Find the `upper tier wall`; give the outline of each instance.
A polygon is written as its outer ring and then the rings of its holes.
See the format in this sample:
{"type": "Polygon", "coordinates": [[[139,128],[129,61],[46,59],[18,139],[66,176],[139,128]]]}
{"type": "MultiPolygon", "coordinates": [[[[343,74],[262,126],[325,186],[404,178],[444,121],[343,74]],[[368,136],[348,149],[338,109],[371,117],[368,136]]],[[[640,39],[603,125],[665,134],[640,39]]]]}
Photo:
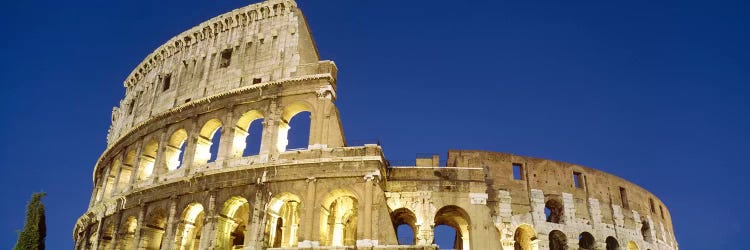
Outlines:
{"type": "MultiPolygon", "coordinates": [[[[661,222],[668,230],[672,232],[672,222],[670,213],[665,204],[657,197],[647,190],[620,177],[598,170],[573,164],[545,159],[521,156],[505,153],[468,150],[449,150],[447,163],[448,167],[475,167],[480,166],[487,167],[489,176],[495,189],[501,189],[509,191],[513,197],[523,197],[513,202],[519,207],[514,207],[514,211],[522,211],[530,209],[530,189],[542,190],[546,196],[550,195],[559,197],[564,193],[572,194],[576,205],[580,207],[586,207],[589,199],[596,199],[603,203],[615,205],[624,210],[632,210],[643,216],[651,215],[655,222],[661,222]],[[520,166],[520,178],[514,175],[514,165],[520,166]]],[[[619,223],[630,228],[635,227],[634,223],[636,219],[632,213],[621,211],[613,211],[612,206],[602,205],[601,220],[615,224],[619,223]]],[[[593,218],[586,209],[576,210],[577,217],[593,218]]]]}
{"type": "Polygon", "coordinates": [[[260,83],[315,74],[313,68],[317,68],[319,57],[304,17],[294,1],[270,0],[237,9],[213,18],[172,38],[149,55],[132,71],[125,81],[126,94],[117,107],[113,108],[111,125],[107,139],[109,146],[138,124],[166,111],[194,100],[235,89],[260,83]]]}

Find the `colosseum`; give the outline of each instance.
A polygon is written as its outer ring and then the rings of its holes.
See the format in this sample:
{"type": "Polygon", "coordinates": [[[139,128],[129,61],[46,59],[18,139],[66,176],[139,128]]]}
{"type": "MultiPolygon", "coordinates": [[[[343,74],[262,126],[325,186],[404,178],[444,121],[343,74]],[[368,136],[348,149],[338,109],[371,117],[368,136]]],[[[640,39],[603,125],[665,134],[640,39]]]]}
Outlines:
{"type": "Polygon", "coordinates": [[[114,109],[106,147],[92,171],[94,187],[87,211],[77,221],[73,234],[76,249],[437,249],[436,238],[447,236],[455,249],[678,249],[668,208],[654,195],[629,181],[604,172],[574,164],[504,153],[469,150],[450,150],[443,165],[438,155],[420,155],[406,165],[388,161],[378,142],[347,142],[335,102],[337,95],[337,66],[331,61],[320,59],[303,13],[292,0],[268,0],[223,13],[170,39],[146,57],[124,81],[126,95],[114,109]],[[289,147],[290,120],[297,115],[309,116],[309,139],[304,148],[289,147]],[[449,236],[434,233],[440,226],[454,231],[449,236]],[[253,146],[250,137],[260,138],[253,146]]]}

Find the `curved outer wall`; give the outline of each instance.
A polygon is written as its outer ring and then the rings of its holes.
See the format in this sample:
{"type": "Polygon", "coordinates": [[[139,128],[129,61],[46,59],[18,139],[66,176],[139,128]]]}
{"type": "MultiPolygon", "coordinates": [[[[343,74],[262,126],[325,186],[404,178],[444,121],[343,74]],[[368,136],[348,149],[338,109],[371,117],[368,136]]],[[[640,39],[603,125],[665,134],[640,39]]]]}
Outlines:
{"type": "Polygon", "coordinates": [[[456,150],[449,151],[447,166],[439,166],[437,157],[420,158],[409,166],[393,166],[386,160],[378,144],[347,145],[336,106],[336,65],[330,61],[321,61],[303,15],[293,1],[271,0],[237,9],[214,18],[174,37],[145,58],[125,81],[126,96],[113,110],[107,147],[94,168],[92,198],[87,211],[77,221],[73,233],[76,249],[264,249],[268,248],[335,249],[347,248],[382,249],[436,249],[434,228],[445,225],[457,231],[454,248],[473,249],[677,249],[669,210],[657,197],[634,184],[610,174],[572,164],[495,152],[456,150]],[[304,149],[289,149],[287,134],[301,132],[290,126],[291,118],[301,116],[310,120],[309,141],[304,149]],[[413,232],[414,242],[399,242],[397,233],[404,224],[413,232]],[[259,135],[249,135],[251,126],[261,126],[259,135]],[[248,136],[260,137],[258,145],[249,145],[248,136]],[[257,146],[257,152],[247,153],[246,147],[257,146]]]}

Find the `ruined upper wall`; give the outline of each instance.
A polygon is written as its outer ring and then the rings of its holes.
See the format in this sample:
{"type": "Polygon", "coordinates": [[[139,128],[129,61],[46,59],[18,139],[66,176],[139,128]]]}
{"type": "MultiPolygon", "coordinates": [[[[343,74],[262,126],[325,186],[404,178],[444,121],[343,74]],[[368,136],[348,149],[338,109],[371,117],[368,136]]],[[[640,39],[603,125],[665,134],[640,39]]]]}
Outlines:
{"type": "Polygon", "coordinates": [[[134,69],[124,82],[126,94],[117,107],[113,108],[111,125],[107,139],[109,146],[134,127],[154,116],[195,100],[240,88],[293,78],[299,78],[321,73],[321,67],[335,78],[335,66],[330,62],[319,62],[318,54],[304,17],[294,1],[270,0],[237,9],[210,19],[172,38],[149,55],[134,69]]]}
{"type": "Polygon", "coordinates": [[[666,206],[658,197],[641,187],[617,176],[598,170],[574,164],[545,159],[515,155],[506,153],[471,150],[449,150],[447,164],[448,168],[455,167],[484,167],[487,171],[488,185],[492,185],[492,189],[508,191],[513,198],[513,214],[531,212],[533,190],[540,190],[544,195],[544,200],[555,199],[562,200],[563,193],[572,195],[572,201],[576,207],[583,208],[590,207],[592,200],[596,200],[601,212],[593,213],[588,209],[576,209],[574,217],[581,218],[586,218],[592,222],[599,222],[627,228],[638,228],[640,221],[651,221],[651,225],[655,230],[655,236],[668,242],[675,242],[674,237],[671,216],[666,206]],[[514,164],[520,167],[520,176],[514,176],[514,164]]]}

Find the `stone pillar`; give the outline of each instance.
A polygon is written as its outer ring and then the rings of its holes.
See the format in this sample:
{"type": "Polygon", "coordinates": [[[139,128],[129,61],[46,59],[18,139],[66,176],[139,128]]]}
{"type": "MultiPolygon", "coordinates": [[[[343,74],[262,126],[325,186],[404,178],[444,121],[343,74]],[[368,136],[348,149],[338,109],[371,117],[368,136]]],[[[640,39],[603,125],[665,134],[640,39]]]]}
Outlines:
{"type": "Polygon", "coordinates": [[[98,202],[103,200],[107,191],[107,183],[109,179],[111,168],[111,162],[110,164],[103,172],[102,170],[102,175],[99,179],[100,183],[99,182],[100,187],[100,191],[97,197],[98,202]]]}
{"type": "Polygon", "coordinates": [[[223,164],[227,159],[231,159],[234,132],[236,128],[236,119],[234,119],[233,112],[230,111],[234,109],[230,109],[230,110],[222,121],[224,123],[222,127],[222,131],[221,135],[219,148],[218,148],[216,160],[217,164],[223,164]]]}
{"type": "Polygon", "coordinates": [[[544,212],[545,204],[544,195],[542,190],[536,189],[531,189],[531,198],[530,196],[531,201],[532,215],[532,220],[535,225],[546,221],[546,216],[544,212]]]}
{"type": "Polygon", "coordinates": [[[260,150],[259,154],[261,157],[261,162],[265,162],[262,160],[268,160],[269,156],[271,158],[277,157],[278,153],[276,142],[277,142],[277,134],[278,130],[277,125],[280,120],[281,111],[277,110],[277,104],[275,100],[272,100],[268,108],[268,113],[263,121],[263,129],[260,150]]]}
{"type": "Polygon", "coordinates": [[[264,191],[261,187],[256,193],[253,208],[253,216],[249,225],[249,229],[248,231],[249,237],[246,237],[245,244],[247,246],[246,249],[261,249],[263,245],[263,231],[265,227],[265,221],[266,213],[265,209],[266,201],[264,191]]]}
{"type": "Polygon", "coordinates": [[[564,209],[563,214],[564,219],[563,223],[566,224],[573,224],[575,221],[575,213],[576,215],[575,203],[573,195],[569,193],[564,193],[563,191],[562,195],[563,209],[564,209]]]}
{"type": "Polygon", "coordinates": [[[186,175],[190,174],[192,169],[196,151],[196,145],[197,139],[199,132],[196,128],[196,120],[192,119],[189,126],[186,130],[188,135],[186,141],[185,152],[183,152],[183,156],[180,168],[183,168],[186,175]]]}
{"type": "MultiPolygon", "coordinates": [[[[139,172],[141,171],[140,166],[141,157],[143,149],[143,138],[142,138],[135,144],[136,148],[135,156],[133,162],[133,171],[131,172],[131,176],[129,186],[131,190],[139,180],[140,176],[139,172]]],[[[139,217],[139,224],[141,222],[139,217]]]]}
{"type": "Polygon", "coordinates": [[[175,240],[175,235],[176,231],[175,224],[176,224],[175,219],[177,210],[176,205],[177,207],[177,200],[174,196],[170,202],[169,208],[169,212],[166,225],[166,234],[160,248],[164,250],[169,250],[173,249],[174,244],[175,240]]]}
{"type": "Polygon", "coordinates": [[[142,239],[141,232],[142,228],[144,228],[144,223],[146,208],[145,206],[141,205],[140,210],[137,217],[137,224],[134,235],[134,240],[131,246],[135,246],[137,248],[142,245],[141,244],[141,237],[142,239]]]}
{"type": "Polygon", "coordinates": [[[118,170],[115,174],[115,178],[112,190],[112,195],[119,193],[123,187],[120,186],[120,180],[123,170],[125,166],[124,161],[125,152],[120,152],[116,158],[117,162],[119,162],[118,170]]]}
{"type": "Polygon", "coordinates": [[[310,177],[306,179],[307,184],[306,193],[304,198],[304,202],[302,203],[304,215],[301,219],[300,227],[301,235],[303,240],[299,243],[299,246],[311,247],[315,244],[320,244],[314,236],[314,229],[319,227],[318,223],[316,223],[315,216],[315,212],[318,208],[317,204],[315,200],[316,192],[316,183],[317,181],[315,177],[310,177]]]}
{"type": "Polygon", "coordinates": [[[154,169],[152,173],[152,177],[158,180],[160,176],[161,176],[169,171],[167,167],[165,153],[167,147],[167,143],[168,137],[166,134],[166,129],[162,129],[159,136],[158,145],[156,156],[154,164],[154,169]]]}
{"type": "Polygon", "coordinates": [[[216,235],[217,219],[215,211],[215,195],[212,190],[209,200],[208,208],[205,212],[204,222],[201,234],[200,245],[200,249],[214,249],[216,245],[215,243],[216,235]]]}
{"type": "Polygon", "coordinates": [[[364,217],[364,231],[363,235],[365,239],[369,240],[373,240],[372,233],[372,226],[373,222],[372,217],[372,202],[373,182],[374,176],[369,175],[364,177],[365,181],[364,210],[363,219],[364,217]]]}

